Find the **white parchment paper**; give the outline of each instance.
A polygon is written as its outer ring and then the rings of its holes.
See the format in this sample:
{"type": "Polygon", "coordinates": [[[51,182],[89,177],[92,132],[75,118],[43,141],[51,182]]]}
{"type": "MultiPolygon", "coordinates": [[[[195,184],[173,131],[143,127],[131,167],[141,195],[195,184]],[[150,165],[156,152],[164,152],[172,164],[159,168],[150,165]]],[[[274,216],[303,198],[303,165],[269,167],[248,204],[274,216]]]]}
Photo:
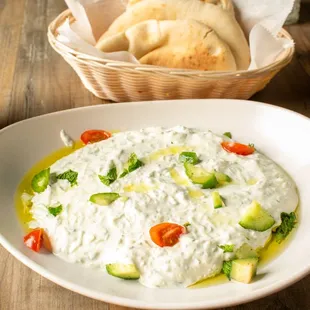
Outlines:
{"type": "MultiPolygon", "coordinates": [[[[294,5],[294,0],[233,0],[236,10],[237,18],[241,25],[249,41],[251,54],[251,62],[249,70],[260,68],[273,63],[286,49],[294,44],[291,40],[277,38],[277,35],[283,26],[294,5]]],[[[65,0],[76,21],[70,25],[68,20],[58,28],[58,35],[57,40],[65,45],[82,53],[111,60],[116,60],[134,63],[140,63],[134,56],[127,52],[105,53],[98,50],[94,47],[95,43],[115,19],[125,11],[128,0],[65,0]]]]}

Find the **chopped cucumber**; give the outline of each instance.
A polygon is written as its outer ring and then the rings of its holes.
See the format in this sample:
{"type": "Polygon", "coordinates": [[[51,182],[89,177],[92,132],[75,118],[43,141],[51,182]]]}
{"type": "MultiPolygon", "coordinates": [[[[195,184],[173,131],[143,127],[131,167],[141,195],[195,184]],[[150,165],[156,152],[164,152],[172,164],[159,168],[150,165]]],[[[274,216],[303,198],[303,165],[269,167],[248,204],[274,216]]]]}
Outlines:
{"type": "Polygon", "coordinates": [[[212,197],[214,209],[222,208],[224,205],[220,195],[217,191],[212,192],[212,197]]]}
{"type": "Polygon", "coordinates": [[[219,172],[216,172],[214,173],[218,183],[221,185],[223,185],[227,183],[230,183],[232,181],[230,177],[227,175],[223,173],[219,172]]]}
{"type": "Polygon", "coordinates": [[[106,265],[106,269],[108,273],[109,274],[115,277],[128,280],[135,280],[140,278],[140,273],[136,266],[133,264],[125,264],[113,263],[115,264],[110,264],[106,265]]]}
{"type": "Polygon", "coordinates": [[[199,163],[199,159],[196,153],[194,152],[182,152],[179,157],[179,161],[183,163],[189,163],[193,165],[199,163]]]}
{"type": "Polygon", "coordinates": [[[258,258],[258,254],[257,253],[251,246],[245,243],[241,247],[237,249],[236,253],[236,257],[239,259],[250,258],[258,258]]]}
{"type": "Polygon", "coordinates": [[[214,174],[208,172],[204,169],[200,167],[197,167],[189,163],[185,163],[184,165],[186,174],[191,180],[194,184],[198,184],[202,185],[202,188],[206,189],[210,189],[215,188],[218,183],[214,174]]]}
{"type": "Polygon", "coordinates": [[[119,198],[120,198],[120,195],[117,193],[99,193],[91,196],[89,200],[94,203],[99,205],[106,206],[110,205],[112,203],[119,198]]]}
{"type": "Polygon", "coordinates": [[[261,232],[265,231],[269,229],[275,224],[275,220],[272,218],[273,217],[266,212],[257,201],[253,201],[246,211],[241,220],[239,223],[243,228],[247,229],[261,232]]]}
{"type": "Polygon", "coordinates": [[[248,284],[252,281],[253,278],[256,274],[258,262],[258,258],[248,258],[244,259],[240,259],[234,260],[232,262],[230,277],[236,281],[248,284]]]}
{"type": "Polygon", "coordinates": [[[32,188],[34,192],[40,193],[44,192],[47,187],[49,183],[50,175],[50,168],[43,170],[34,176],[31,183],[32,188]]]}

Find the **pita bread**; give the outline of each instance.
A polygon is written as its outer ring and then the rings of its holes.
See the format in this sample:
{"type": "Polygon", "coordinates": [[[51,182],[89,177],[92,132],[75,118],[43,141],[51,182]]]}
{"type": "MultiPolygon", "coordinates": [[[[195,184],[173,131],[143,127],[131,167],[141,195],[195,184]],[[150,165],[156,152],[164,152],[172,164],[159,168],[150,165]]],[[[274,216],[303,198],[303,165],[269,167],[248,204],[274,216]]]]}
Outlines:
{"type": "Polygon", "coordinates": [[[154,20],[149,20],[140,23],[129,28],[124,32],[109,37],[101,41],[100,49],[104,52],[113,52],[121,50],[126,50],[133,54],[142,64],[146,64],[174,68],[181,68],[214,71],[232,71],[236,70],[236,65],[235,60],[228,45],[219,38],[215,32],[203,23],[193,20],[160,21],[154,20]]]}
{"type": "MultiPolygon", "coordinates": [[[[231,0],[196,0],[198,1],[202,1],[207,3],[211,3],[212,4],[221,6],[224,10],[228,11],[234,14],[234,8],[231,0]]],[[[129,0],[127,6],[128,7],[129,7],[139,2],[143,1],[144,0],[129,0]]]]}
{"type": "Polygon", "coordinates": [[[191,19],[199,21],[203,23],[215,31],[218,36],[229,46],[234,56],[238,70],[247,69],[250,63],[250,56],[249,47],[243,32],[233,14],[229,13],[219,6],[201,1],[195,0],[143,0],[128,8],[122,15],[117,18],[99,40],[96,46],[100,49],[101,41],[108,37],[127,30],[130,27],[144,21],[153,19],[158,20],[186,20],[191,19]]]}

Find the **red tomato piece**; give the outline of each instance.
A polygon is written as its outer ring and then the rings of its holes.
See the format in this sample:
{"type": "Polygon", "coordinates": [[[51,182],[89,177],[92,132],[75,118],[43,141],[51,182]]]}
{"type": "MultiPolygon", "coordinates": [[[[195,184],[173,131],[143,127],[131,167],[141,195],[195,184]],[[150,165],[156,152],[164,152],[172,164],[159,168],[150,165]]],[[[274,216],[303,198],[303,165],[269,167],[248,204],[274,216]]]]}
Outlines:
{"type": "Polygon", "coordinates": [[[255,148],[252,146],[247,145],[234,142],[226,141],[221,143],[222,147],[222,148],[228,152],[238,154],[236,155],[241,155],[245,156],[253,154],[255,152],[255,148]]]}
{"type": "Polygon", "coordinates": [[[43,238],[42,239],[43,230],[41,229],[36,229],[32,231],[24,237],[24,243],[27,247],[36,252],[39,252],[40,249],[42,244],[43,238]]]}
{"type": "Polygon", "coordinates": [[[43,230],[42,236],[43,240],[43,245],[46,250],[50,252],[52,252],[52,246],[49,238],[45,231],[43,230]]]}
{"type": "Polygon", "coordinates": [[[112,136],[111,133],[108,132],[104,130],[88,130],[84,132],[83,132],[80,138],[84,144],[94,143],[97,142],[108,139],[109,138],[112,136]]]}
{"type": "Polygon", "coordinates": [[[186,233],[186,228],[183,226],[177,224],[171,223],[162,223],[152,227],[149,232],[151,238],[154,243],[161,247],[165,247],[167,246],[171,247],[178,243],[181,235],[186,233]]]}
{"type": "Polygon", "coordinates": [[[44,247],[50,252],[52,252],[52,247],[49,239],[47,235],[43,229],[39,228],[38,228],[28,233],[24,238],[24,243],[27,247],[36,252],[39,252],[43,244],[44,247]]]}

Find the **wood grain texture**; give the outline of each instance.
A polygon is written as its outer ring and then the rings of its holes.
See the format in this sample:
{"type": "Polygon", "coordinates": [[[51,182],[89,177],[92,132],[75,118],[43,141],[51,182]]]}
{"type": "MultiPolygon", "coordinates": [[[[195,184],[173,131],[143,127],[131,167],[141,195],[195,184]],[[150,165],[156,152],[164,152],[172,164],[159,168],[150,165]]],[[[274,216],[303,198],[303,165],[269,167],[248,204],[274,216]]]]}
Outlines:
{"type": "MultiPolygon", "coordinates": [[[[45,113],[82,106],[100,104],[104,102],[95,97],[85,89],[72,69],[50,48],[46,38],[46,29],[50,21],[66,8],[63,0],[0,0],[0,128],[20,120],[45,113]]],[[[0,246],[0,310],[60,310],[64,309],[113,310],[126,310],[127,308],[103,303],[74,293],[62,288],[33,272],[14,258],[0,246]]],[[[296,43],[296,54],[291,64],[286,68],[268,85],[266,89],[255,95],[252,99],[281,106],[298,112],[310,117],[310,0],[305,0],[302,5],[301,20],[300,24],[287,27],[288,31],[293,35],[296,43]]],[[[252,303],[231,308],[233,310],[255,310],[310,309],[310,275],[294,285],[276,294],[252,303]]]]}

